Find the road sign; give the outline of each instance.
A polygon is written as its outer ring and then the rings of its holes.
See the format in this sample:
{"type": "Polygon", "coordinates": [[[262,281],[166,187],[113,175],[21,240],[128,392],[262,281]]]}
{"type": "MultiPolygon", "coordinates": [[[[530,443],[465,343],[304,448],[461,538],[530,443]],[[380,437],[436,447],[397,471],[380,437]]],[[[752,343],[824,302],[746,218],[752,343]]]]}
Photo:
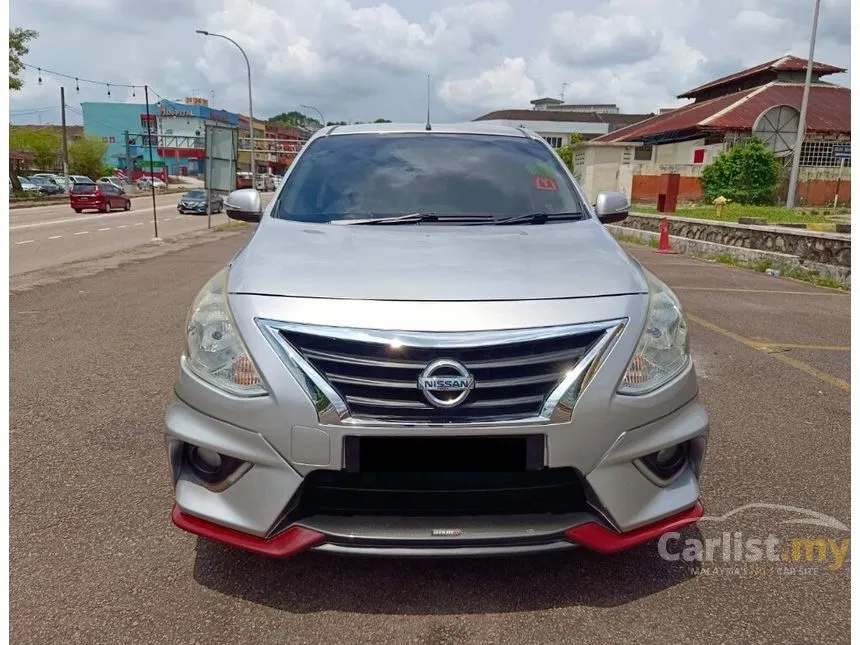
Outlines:
{"type": "Polygon", "coordinates": [[[238,146],[238,130],[234,128],[211,125],[207,125],[205,134],[206,144],[205,171],[205,187],[210,190],[229,192],[236,189],[236,169],[238,146]]]}
{"type": "Polygon", "coordinates": [[[834,144],[832,147],[832,156],[837,159],[850,159],[851,155],[851,147],[850,143],[844,143],[842,144],[834,144]]]}

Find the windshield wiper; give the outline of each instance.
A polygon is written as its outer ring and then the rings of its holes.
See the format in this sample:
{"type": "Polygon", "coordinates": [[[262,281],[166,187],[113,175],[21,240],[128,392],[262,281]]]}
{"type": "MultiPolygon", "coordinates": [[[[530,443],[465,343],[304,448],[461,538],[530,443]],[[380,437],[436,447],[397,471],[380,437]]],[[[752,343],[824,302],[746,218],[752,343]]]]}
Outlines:
{"type": "Polygon", "coordinates": [[[495,225],[511,225],[525,223],[543,224],[551,220],[575,221],[585,219],[586,216],[581,212],[572,212],[550,213],[544,212],[528,213],[495,220],[495,225]]]}
{"type": "Polygon", "coordinates": [[[479,222],[493,223],[492,216],[462,215],[440,215],[434,212],[417,212],[398,216],[374,217],[358,219],[348,219],[332,220],[331,224],[350,225],[358,224],[377,225],[385,225],[412,224],[424,222],[468,222],[472,223],[479,222]]]}

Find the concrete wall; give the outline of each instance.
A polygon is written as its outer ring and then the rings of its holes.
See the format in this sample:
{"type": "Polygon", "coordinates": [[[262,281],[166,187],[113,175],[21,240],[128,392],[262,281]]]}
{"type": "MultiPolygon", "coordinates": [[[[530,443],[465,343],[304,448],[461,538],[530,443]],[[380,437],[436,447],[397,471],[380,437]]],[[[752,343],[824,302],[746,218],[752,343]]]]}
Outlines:
{"type": "Polygon", "coordinates": [[[705,152],[703,163],[698,165],[706,165],[712,162],[724,147],[723,143],[704,145],[704,138],[694,140],[672,143],[655,146],[654,153],[652,157],[653,162],[659,164],[693,164],[695,150],[704,148],[705,152]]]}
{"type": "Polygon", "coordinates": [[[595,203],[598,193],[606,191],[619,191],[630,197],[633,191],[632,160],[634,145],[614,145],[585,143],[578,147],[574,154],[574,174],[590,203],[595,203]]]}
{"type": "MultiPolygon", "coordinates": [[[[775,252],[797,257],[801,261],[847,268],[851,266],[851,238],[848,234],[829,233],[770,226],[753,226],[680,217],[669,217],[669,234],[677,237],[748,249],[775,252]]],[[[655,233],[659,231],[662,215],[631,214],[627,219],[619,223],[621,227],[655,233]]]]}

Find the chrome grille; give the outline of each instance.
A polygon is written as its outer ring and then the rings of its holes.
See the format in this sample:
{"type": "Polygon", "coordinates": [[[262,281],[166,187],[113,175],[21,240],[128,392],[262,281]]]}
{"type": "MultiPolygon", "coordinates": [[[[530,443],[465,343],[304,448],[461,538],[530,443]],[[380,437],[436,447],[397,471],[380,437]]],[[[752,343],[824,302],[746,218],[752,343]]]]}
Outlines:
{"type": "Polygon", "coordinates": [[[468,423],[524,419],[546,419],[547,399],[555,395],[586,354],[592,359],[597,345],[603,345],[620,321],[601,324],[493,332],[459,333],[421,333],[347,329],[261,321],[264,328],[270,328],[272,340],[279,341],[294,357],[297,353],[303,360],[291,362],[317,383],[328,397],[337,400],[351,419],[429,423],[468,423]],[[418,387],[418,376],[428,363],[439,358],[453,359],[464,365],[475,378],[474,389],[463,404],[451,409],[437,408],[429,404],[418,387]]]}

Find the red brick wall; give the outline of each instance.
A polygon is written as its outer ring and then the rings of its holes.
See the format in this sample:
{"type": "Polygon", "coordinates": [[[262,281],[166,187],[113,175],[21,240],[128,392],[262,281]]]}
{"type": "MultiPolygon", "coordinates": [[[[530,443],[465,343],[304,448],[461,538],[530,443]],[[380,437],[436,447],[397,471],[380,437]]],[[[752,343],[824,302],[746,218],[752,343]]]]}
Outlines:
{"type": "MultiPolygon", "coordinates": [[[[832,204],[836,191],[836,186],[837,182],[834,180],[799,181],[796,197],[796,203],[806,205],[819,205],[832,204]]],[[[839,186],[839,203],[850,202],[851,196],[851,184],[850,180],[842,180],[839,186]]]]}
{"type": "MultiPolygon", "coordinates": [[[[634,175],[632,185],[632,201],[637,202],[656,202],[661,186],[661,175],[634,175]]],[[[703,196],[700,182],[698,177],[694,177],[680,176],[678,201],[701,201],[703,196]]]]}
{"type": "MultiPolygon", "coordinates": [[[[836,189],[836,181],[819,179],[810,181],[799,181],[796,200],[799,205],[821,205],[832,204],[836,189]]],[[[657,175],[633,175],[631,201],[643,203],[656,203],[661,184],[661,177],[657,175]]],[[[696,202],[703,200],[703,195],[700,182],[698,177],[680,176],[678,202],[696,202]]],[[[839,192],[839,203],[850,202],[851,194],[851,180],[843,180],[840,185],[839,192]]]]}

